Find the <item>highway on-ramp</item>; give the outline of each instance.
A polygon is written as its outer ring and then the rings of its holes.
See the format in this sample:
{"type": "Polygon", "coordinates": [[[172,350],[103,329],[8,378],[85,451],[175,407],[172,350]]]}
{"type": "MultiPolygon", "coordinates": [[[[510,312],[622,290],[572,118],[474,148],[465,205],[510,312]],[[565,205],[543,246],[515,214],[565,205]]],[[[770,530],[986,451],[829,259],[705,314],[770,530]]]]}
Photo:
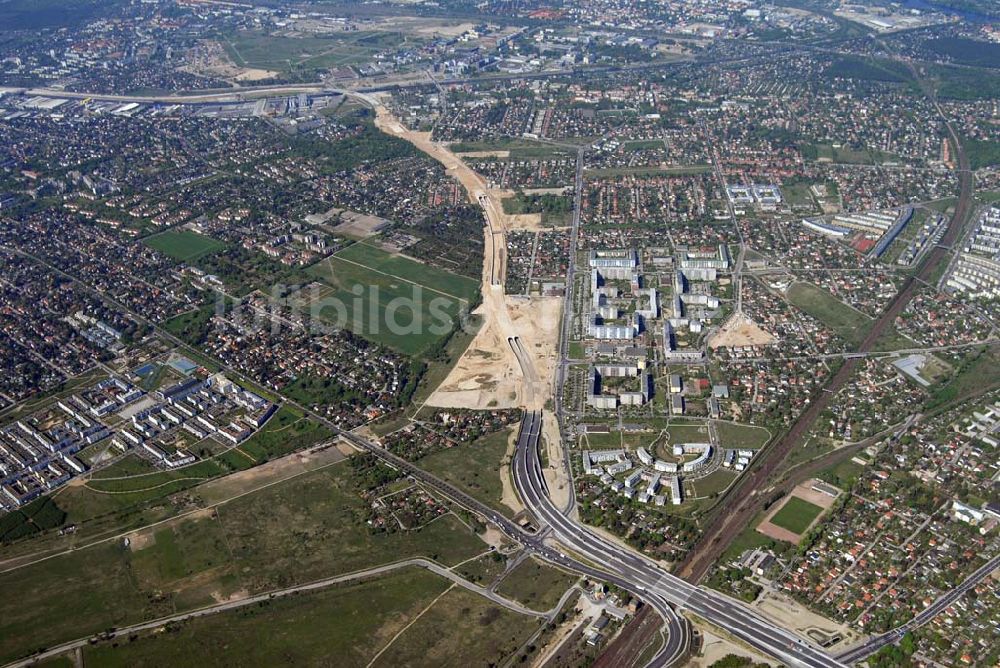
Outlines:
{"type": "Polygon", "coordinates": [[[679,643],[687,645],[686,627],[675,622],[677,616],[671,605],[687,610],[724,629],[750,646],[791,666],[806,666],[812,668],[836,668],[844,665],[821,649],[770,622],[740,603],[723,595],[691,584],[669,573],[656,563],[632,550],[609,541],[562,514],[549,499],[538,456],[538,443],[541,421],[541,412],[527,412],[523,420],[512,465],[515,487],[527,507],[558,541],[583,558],[614,574],[616,579],[629,584],[625,588],[632,592],[638,589],[641,597],[663,615],[668,625],[667,644],[656,659],[663,661],[655,665],[668,665],[679,658],[679,643]]]}

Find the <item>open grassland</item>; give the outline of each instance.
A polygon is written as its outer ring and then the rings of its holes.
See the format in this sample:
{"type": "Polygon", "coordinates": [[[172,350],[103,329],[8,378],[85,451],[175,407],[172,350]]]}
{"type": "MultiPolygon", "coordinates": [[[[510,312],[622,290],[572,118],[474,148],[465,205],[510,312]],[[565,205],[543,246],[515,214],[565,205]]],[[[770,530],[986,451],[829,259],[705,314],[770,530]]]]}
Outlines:
{"type": "Polygon", "coordinates": [[[113,463],[101,469],[91,472],[91,479],[98,480],[104,478],[112,478],[132,476],[156,473],[158,470],[154,465],[147,460],[139,456],[137,452],[130,451],[113,463]]]}
{"type": "Polygon", "coordinates": [[[692,480],[688,483],[694,488],[694,497],[712,497],[719,494],[727,489],[737,477],[735,472],[725,468],[720,468],[705,477],[692,480]]]}
{"type": "Polygon", "coordinates": [[[319,423],[306,417],[296,407],[282,406],[260,430],[237,447],[213,458],[199,461],[191,465],[171,470],[152,469],[134,454],[101,471],[84,485],[67,486],[57,497],[58,505],[67,513],[69,522],[80,523],[100,515],[120,511],[163,498],[216,477],[255,466],[298,449],[307,447],[331,436],[330,432],[319,423]]]}
{"type": "Polygon", "coordinates": [[[48,561],[17,571],[0,575],[0,588],[4,593],[0,606],[0,660],[6,662],[47,646],[140,619],[145,616],[146,597],[139,593],[130,575],[126,548],[119,543],[109,543],[48,561]]]}
{"type": "Polygon", "coordinates": [[[715,428],[721,444],[724,448],[737,449],[745,449],[756,450],[764,447],[772,436],[766,428],[721,421],[716,423],[715,428]]]}
{"type": "Polygon", "coordinates": [[[409,355],[419,355],[444,339],[457,324],[464,297],[456,296],[470,294],[472,281],[404,258],[371,254],[375,249],[366,246],[349,256],[333,256],[309,268],[308,273],[325,284],[325,289],[317,297],[320,301],[315,307],[320,318],[350,330],[374,342],[383,344],[409,355]],[[375,265],[363,264],[360,259],[375,265]]]}
{"type": "Polygon", "coordinates": [[[303,68],[327,68],[363,63],[387,45],[397,45],[406,41],[400,33],[361,31],[338,33],[321,36],[289,37],[252,32],[240,32],[229,36],[222,43],[229,56],[238,66],[283,72],[303,68]]]}
{"type": "Polygon", "coordinates": [[[452,515],[444,516],[416,532],[370,533],[366,523],[368,505],[358,494],[350,468],[334,465],[255,491],[196,515],[129,534],[129,546],[119,539],[68,552],[0,574],[0,657],[4,662],[58,642],[175,613],[228,598],[296,585],[414,556],[425,556],[450,566],[482,552],[483,542],[452,515]]]}
{"type": "Polygon", "coordinates": [[[495,509],[507,515],[512,515],[512,510],[502,503],[501,467],[505,461],[511,429],[507,429],[484,437],[472,443],[460,445],[434,453],[420,460],[421,468],[449,482],[495,509]]]}
{"type": "Polygon", "coordinates": [[[465,563],[455,569],[456,573],[469,581],[486,587],[504,572],[507,561],[499,552],[493,551],[478,558],[465,563]]]}
{"type": "Polygon", "coordinates": [[[476,299],[480,289],[479,283],[473,279],[443,270],[400,255],[396,255],[364,243],[356,243],[335,254],[337,258],[363,265],[372,269],[451,296],[468,301],[476,299]]]}
{"type": "Polygon", "coordinates": [[[146,245],[167,255],[181,262],[190,262],[225,248],[225,244],[213,238],[187,230],[171,230],[145,239],[146,245]]]}
{"type": "Polygon", "coordinates": [[[452,515],[443,516],[418,531],[390,533],[370,533],[365,524],[367,506],[357,495],[346,468],[337,467],[298,478],[294,484],[275,486],[221,507],[218,514],[226,529],[227,541],[236,559],[246,568],[242,577],[243,585],[253,592],[288,586],[296,581],[307,581],[414,556],[424,556],[450,565],[471,557],[483,550],[483,542],[452,515]]]}
{"type": "MultiPolygon", "coordinates": [[[[88,665],[115,667],[133,667],[179,665],[314,665],[365,666],[379,649],[447,588],[448,582],[441,577],[413,567],[374,579],[334,586],[327,589],[269,601],[263,604],[173,625],[166,633],[145,635],[137,640],[119,645],[104,644],[86,648],[84,656],[88,665]]],[[[452,628],[442,632],[461,633],[460,629],[452,628]]]]}
{"type": "Polygon", "coordinates": [[[671,421],[667,427],[669,434],[669,442],[672,444],[696,442],[708,442],[709,438],[708,430],[707,426],[703,423],[685,421],[681,422],[671,421]]]}
{"type": "Polygon", "coordinates": [[[777,526],[797,534],[802,534],[813,521],[824,510],[819,506],[792,495],[777,513],[772,516],[770,521],[777,526]]]}
{"type": "Polygon", "coordinates": [[[808,283],[799,282],[790,286],[787,291],[787,298],[790,303],[821,322],[854,347],[860,344],[871,327],[873,320],[868,316],[845,304],[825,290],[808,283]]]}
{"type": "Polygon", "coordinates": [[[530,608],[544,612],[554,607],[565,592],[576,583],[579,577],[529,557],[516,566],[503,580],[497,590],[501,595],[517,601],[530,608]]]}
{"type": "Polygon", "coordinates": [[[538,628],[538,620],[523,616],[496,605],[464,589],[454,588],[446,593],[411,626],[406,629],[378,657],[373,665],[380,667],[417,666],[478,666],[503,665],[505,659],[514,653],[538,628]]]}

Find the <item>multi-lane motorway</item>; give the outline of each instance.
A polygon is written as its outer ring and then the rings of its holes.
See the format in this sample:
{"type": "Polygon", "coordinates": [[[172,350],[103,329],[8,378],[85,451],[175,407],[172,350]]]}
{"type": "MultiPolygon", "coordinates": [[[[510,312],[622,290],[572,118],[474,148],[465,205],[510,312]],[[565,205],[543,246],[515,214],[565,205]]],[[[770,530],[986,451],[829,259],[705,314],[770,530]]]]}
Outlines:
{"type": "Polygon", "coordinates": [[[562,514],[549,499],[538,456],[538,444],[541,422],[541,412],[527,412],[523,420],[512,465],[514,484],[523,502],[554,539],[585,559],[614,574],[610,582],[624,581],[626,590],[639,591],[640,597],[662,614],[668,625],[667,644],[654,661],[655,665],[668,665],[682,656],[687,640],[687,628],[682,624],[678,627],[677,616],[670,605],[685,609],[723,628],[749,645],[789,665],[830,668],[844,665],[819,648],[768,621],[738,602],[718,593],[697,587],[669,573],[654,562],[629,549],[611,542],[562,514]]]}
{"type": "Polygon", "coordinates": [[[512,466],[514,483],[522,501],[542,525],[541,535],[552,533],[555,538],[585,559],[599,565],[610,574],[605,580],[635,594],[656,610],[666,623],[666,642],[650,666],[668,666],[678,662],[686,653],[689,642],[689,629],[687,624],[673,609],[668,600],[650,587],[651,580],[642,570],[642,560],[629,552],[605,543],[600,539],[591,540],[593,534],[575,524],[559,512],[549,498],[537,451],[539,437],[541,430],[541,412],[526,412],[522,422],[512,466]]]}

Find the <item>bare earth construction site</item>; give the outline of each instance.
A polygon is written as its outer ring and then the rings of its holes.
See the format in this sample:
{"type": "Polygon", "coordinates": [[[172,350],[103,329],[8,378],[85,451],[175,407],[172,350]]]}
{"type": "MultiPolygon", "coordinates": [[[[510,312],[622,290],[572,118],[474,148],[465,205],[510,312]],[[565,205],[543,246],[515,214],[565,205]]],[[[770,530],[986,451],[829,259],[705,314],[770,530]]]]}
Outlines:
{"type": "Polygon", "coordinates": [[[142,2],[11,0],[0,4],[0,596],[0,666],[253,665],[622,667],[990,668],[999,662],[1000,576],[1000,135],[995,121],[1000,78],[996,7],[985,0],[947,0],[916,9],[805,0],[792,7],[755,2],[541,4],[459,0],[397,4],[142,2]]]}

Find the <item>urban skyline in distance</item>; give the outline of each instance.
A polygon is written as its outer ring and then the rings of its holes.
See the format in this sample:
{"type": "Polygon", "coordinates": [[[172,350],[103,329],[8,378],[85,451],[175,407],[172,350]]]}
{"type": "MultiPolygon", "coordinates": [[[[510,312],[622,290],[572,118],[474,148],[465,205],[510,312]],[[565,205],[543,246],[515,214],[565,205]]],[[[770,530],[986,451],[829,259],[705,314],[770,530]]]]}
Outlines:
{"type": "Polygon", "coordinates": [[[2,0],[0,13],[0,561],[0,666],[380,666],[992,668],[1000,663],[1000,12],[994,0],[703,0],[511,2],[507,0],[2,0]]]}

